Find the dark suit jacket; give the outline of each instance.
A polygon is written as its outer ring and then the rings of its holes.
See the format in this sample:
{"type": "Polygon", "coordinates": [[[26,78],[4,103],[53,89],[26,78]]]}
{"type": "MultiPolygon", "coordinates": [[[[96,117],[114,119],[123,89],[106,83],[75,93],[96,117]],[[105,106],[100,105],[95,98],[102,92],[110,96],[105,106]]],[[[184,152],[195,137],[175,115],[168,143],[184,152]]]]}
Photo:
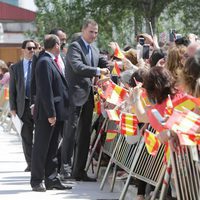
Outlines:
{"type": "Polygon", "coordinates": [[[93,67],[92,65],[89,56],[88,51],[82,39],[80,37],[79,39],[71,44],[68,49],[66,57],[66,79],[68,80],[70,92],[70,101],[72,105],[78,106],[82,106],[87,100],[90,93],[92,82],[92,77],[96,76],[97,68],[97,66],[102,67],[106,67],[107,63],[106,59],[105,58],[100,56],[99,50],[93,46],[91,46],[92,53],[93,57],[93,67]]]}
{"type": "Polygon", "coordinates": [[[44,120],[48,118],[56,116],[57,120],[58,120],[62,121],[67,119],[68,111],[69,98],[68,93],[68,86],[67,82],[65,78],[60,72],[57,67],[56,64],[50,56],[50,55],[46,53],[41,56],[37,62],[35,71],[36,87],[35,109],[34,114],[34,118],[40,120],[44,120]]]}
{"type": "Polygon", "coordinates": [[[23,60],[22,60],[17,63],[11,66],[10,69],[10,73],[9,92],[9,97],[10,109],[12,110],[16,110],[18,116],[21,118],[24,112],[25,104],[25,86],[24,73],[23,64],[23,60]]]}
{"type": "MultiPolygon", "coordinates": [[[[35,104],[36,88],[35,76],[35,72],[36,64],[39,59],[45,52],[45,50],[40,51],[38,54],[36,54],[34,55],[32,59],[32,64],[31,79],[31,105],[34,104],[35,104]]],[[[65,56],[62,52],[60,55],[63,61],[64,65],[66,65],[66,54],[65,56]]]]}

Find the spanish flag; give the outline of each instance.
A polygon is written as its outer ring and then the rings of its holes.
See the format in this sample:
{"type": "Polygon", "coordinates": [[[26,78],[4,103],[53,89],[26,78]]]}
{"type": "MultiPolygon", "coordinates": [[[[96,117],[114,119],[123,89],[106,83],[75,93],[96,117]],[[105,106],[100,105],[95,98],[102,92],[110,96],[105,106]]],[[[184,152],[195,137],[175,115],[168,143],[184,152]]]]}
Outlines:
{"type": "Polygon", "coordinates": [[[101,103],[100,99],[95,99],[95,103],[94,112],[96,112],[99,116],[102,112],[101,107],[101,103]]]}
{"type": "Polygon", "coordinates": [[[197,144],[197,142],[192,140],[191,137],[187,134],[179,133],[177,134],[181,145],[189,146],[193,146],[197,144]]]}
{"type": "Polygon", "coordinates": [[[126,96],[128,95],[128,91],[122,87],[121,88],[118,84],[117,86],[113,81],[110,81],[110,83],[107,87],[105,93],[105,98],[107,102],[115,105],[119,105],[124,101],[126,96]]]}
{"type": "Polygon", "coordinates": [[[120,121],[119,114],[120,116],[120,111],[118,110],[112,110],[106,109],[106,112],[108,116],[109,120],[115,121],[118,122],[120,121]]]}
{"type": "Polygon", "coordinates": [[[106,140],[107,142],[111,142],[116,136],[117,134],[117,130],[107,130],[106,136],[106,140]]]}
{"type": "Polygon", "coordinates": [[[114,66],[112,70],[112,74],[115,75],[120,76],[121,71],[120,70],[118,65],[116,61],[114,62],[114,66]]]}
{"type": "Polygon", "coordinates": [[[168,141],[165,145],[164,154],[165,152],[164,157],[164,163],[168,163],[170,159],[170,146],[168,141]]]}
{"type": "Polygon", "coordinates": [[[129,136],[132,136],[137,135],[137,129],[138,121],[136,115],[128,113],[121,113],[121,119],[120,124],[121,134],[129,136]]]}
{"type": "Polygon", "coordinates": [[[182,111],[183,109],[183,107],[188,109],[191,110],[195,110],[193,109],[197,106],[200,106],[200,98],[196,98],[192,96],[187,94],[183,94],[180,98],[176,98],[178,99],[173,101],[174,108],[176,108],[178,110],[182,111]]]}
{"type": "Polygon", "coordinates": [[[126,58],[125,57],[124,55],[119,48],[116,48],[114,54],[114,56],[120,59],[126,58]]]}
{"type": "Polygon", "coordinates": [[[181,108],[185,110],[181,112],[181,111],[174,110],[172,115],[170,116],[165,125],[166,128],[169,129],[170,129],[177,133],[194,134],[198,131],[200,124],[200,115],[197,114],[191,111],[184,108],[181,108]]]}
{"type": "Polygon", "coordinates": [[[9,88],[8,87],[4,87],[4,98],[5,100],[9,100],[9,88]]]}
{"type": "Polygon", "coordinates": [[[173,105],[170,95],[168,95],[168,97],[166,101],[165,115],[172,115],[173,109],[173,105]]]}
{"type": "Polygon", "coordinates": [[[147,149],[148,153],[152,155],[152,156],[156,156],[157,153],[161,144],[160,142],[155,135],[156,134],[154,134],[148,130],[146,128],[144,135],[145,144],[147,149]]]}

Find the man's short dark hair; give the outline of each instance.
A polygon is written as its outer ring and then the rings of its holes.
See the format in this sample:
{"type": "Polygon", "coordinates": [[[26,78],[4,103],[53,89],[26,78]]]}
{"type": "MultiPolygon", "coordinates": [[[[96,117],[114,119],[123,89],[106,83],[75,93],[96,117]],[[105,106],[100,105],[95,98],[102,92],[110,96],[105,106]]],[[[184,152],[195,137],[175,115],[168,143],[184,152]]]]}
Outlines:
{"type": "Polygon", "coordinates": [[[53,49],[53,47],[57,44],[55,43],[60,44],[60,40],[59,40],[58,36],[57,36],[54,34],[48,34],[50,35],[46,35],[44,39],[44,47],[46,50],[49,49],[53,49]]]}
{"type": "Polygon", "coordinates": [[[96,21],[92,19],[88,19],[84,20],[82,28],[83,29],[87,28],[89,24],[91,24],[95,26],[97,26],[98,25],[96,21]]]}
{"type": "Polygon", "coordinates": [[[22,49],[25,49],[27,44],[27,43],[32,42],[35,44],[34,40],[30,39],[28,40],[24,40],[22,44],[22,49]]]}
{"type": "Polygon", "coordinates": [[[52,29],[49,33],[49,34],[53,34],[58,36],[58,32],[60,31],[64,32],[64,30],[60,28],[56,28],[52,29]]]}

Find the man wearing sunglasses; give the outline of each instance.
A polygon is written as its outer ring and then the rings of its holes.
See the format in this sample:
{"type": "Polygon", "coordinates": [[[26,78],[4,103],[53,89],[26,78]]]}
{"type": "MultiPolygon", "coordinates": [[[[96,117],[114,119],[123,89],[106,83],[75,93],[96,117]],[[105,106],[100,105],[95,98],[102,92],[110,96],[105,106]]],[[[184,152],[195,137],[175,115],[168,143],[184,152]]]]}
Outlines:
{"type": "Polygon", "coordinates": [[[22,44],[22,53],[23,59],[18,62],[10,67],[10,72],[9,95],[9,99],[11,114],[14,116],[18,115],[18,117],[22,120],[23,124],[21,131],[22,143],[23,150],[26,162],[27,162],[27,168],[24,170],[27,172],[31,170],[31,159],[33,140],[33,134],[34,124],[30,108],[30,88],[31,72],[32,58],[35,52],[36,46],[34,41],[32,40],[25,40],[22,44]]]}

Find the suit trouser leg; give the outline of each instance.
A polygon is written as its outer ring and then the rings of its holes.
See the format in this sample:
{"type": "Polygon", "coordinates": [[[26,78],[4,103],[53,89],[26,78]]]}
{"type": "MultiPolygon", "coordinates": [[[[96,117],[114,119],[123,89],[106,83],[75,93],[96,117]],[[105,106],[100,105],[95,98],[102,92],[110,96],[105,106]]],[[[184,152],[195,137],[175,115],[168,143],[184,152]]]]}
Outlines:
{"type": "Polygon", "coordinates": [[[77,127],[79,117],[80,113],[81,107],[78,107],[70,105],[69,110],[69,117],[63,133],[63,139],[61,155],[62,165],[68,165],[68,170],[71,170],[72,164],[71,162],[74,148],[75,138],[77,127]]]}
{"type": "Polygon", "coordinates": [[[55,126],[53,130],[52,137],[51,136],[48,152],[45,167],[45,178],[49,178],[52,179],[56,177],[58,173],[58,162],[57,155],[58,149],[59,137],[63,129],[64,121],[57,121],[55,126]]]}
{"type": "Polygon", "coordinates": [[[21,129],[22,145],[24,154],[26,162],[27,162],[28,166],[31,166],[31,159],[33,143],[33,135],[34,125],[34,121],[32,117],[31,112],[29,105],[29,101],[26,100],[25,103],[25,107],[23,115],[21,119],[23,122],[22,131],[21,129]]]}
{"type": "Polygon", "coordinates": [[[48,120],[37,120],[35,123],[35,130],[34,143],[32,153],[32,158],[31,177],[31,186],[33,186],[40,183],[44,180],[45,176],[45,168],[47,156],[50,146],[49,147],[50,143],[53,133],[53,131],[54,127],[50,126],[48,120]]]}
{"type": "Polygon", "coordinates": [[[74,163],[73,164],[73,175],[74,177],[78,177],[84,172],[87,160],[89,149],[91,133],[91,127],[93,112],[93,95],[90,94],[89,97],[88,101],[82,106],[82,110],[81,111],[77,129],[75,143],[74,163]]]}

